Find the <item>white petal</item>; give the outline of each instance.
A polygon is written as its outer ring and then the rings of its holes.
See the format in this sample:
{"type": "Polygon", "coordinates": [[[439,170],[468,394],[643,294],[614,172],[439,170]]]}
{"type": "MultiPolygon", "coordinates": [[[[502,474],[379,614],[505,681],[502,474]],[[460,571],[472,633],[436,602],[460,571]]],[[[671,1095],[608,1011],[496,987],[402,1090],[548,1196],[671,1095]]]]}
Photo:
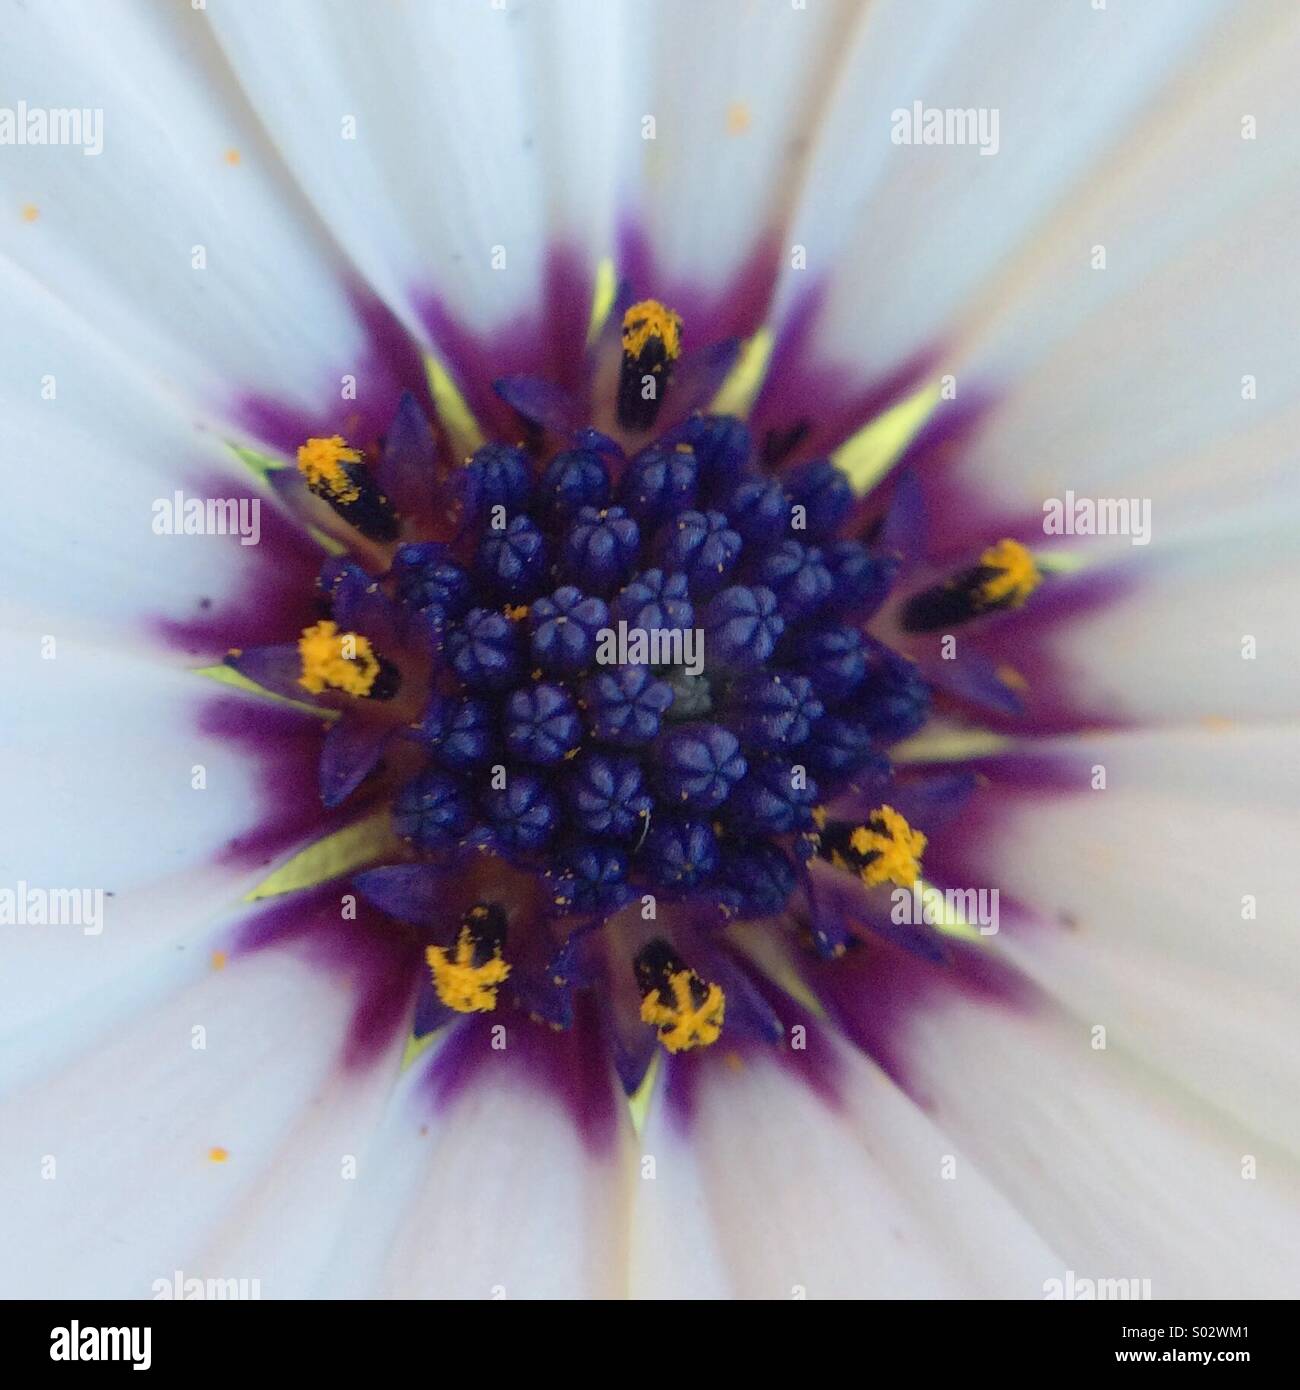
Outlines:
{"type": "Polygon", "coordinates": [[[1293,1157],[1189,1098],[1112,1038],[1104,1051],[1093,1047],[1091,1027],[1101,1019],[1065,1013],[1042,999],[1008,1007],[955,992],[936,993],[892,1020],[890,1046],[911,1094],[924,1098],[929,1113],[1054,1248],[1064,1262],[1054,1277],[1149,1279],[1152,1297],[1293,1297],[1300,1288],[1300,1173],[1293,1157]],[[1255,1177],[1243,1160],[1256,1159],[1255,1177]]]}
{"type": "Polygon", "coordinates": [[[210,5],[209,20],[250,99],[321,216],[371,281],[417,333],[431,292],[463,322],[482,331],[540,305],[548,248],[574,242],[590,264],[609,247],[614,126],[608,107],[616,92],[618,6],[579,4],[494,6],[469,0],[433,5],[374,5],[362,15],[344,0],[269,7],[210,5]]]}
{"type": "MultiPolygon", "coordinates": [[[[331,1081],[353,1000],[345,982],[277,952],[265,952],[212,973],[205,962],[191,961],[187,980],[158,980],[151,1006],[144,1000],[105,1035],[87,1027],[77,1038],[83,1052],[16,1088],[7,1084],[0,1108],[0,1180],[8,1197],[0,1214],[0,1236],[9,1255],[0,1278],[9,1297],[151,1297],[154,1283],[186,1270],[305,1123],[331,1081]],[[195,1029],[205,1029],[203,1049],[194,1046],[195,1029]],[[226,1161],[213,1161],[212,1150],[226,1150],[226,1161]]],[[[5,1051],[5,1071],[22,1060],[15,1045],[5,1051]]],[[[256,1269],[221,1270],[224,1276],[259,1277],[256,1269]]]]}
{"type": "Polygon", "coordinates": [[[396,1095],[372,1146],[341,1236],[329,1258],[316,1292],[327,1297],[465,1298],[586,1298],[619,1296],[625,1289],[630,1123],[623,1112],[619,1131],[609,1152],[591,1152],[556,1097],[512,1065],[508,1044],[446,1109],[431,1111],[427,1082],[414,1070],[396,1095]]]}
{"type": "MultiPolygon", "coordinates": [[[[252,477],[214,434],[197,426],[192,415],[125,361],[109,333],[92,330],[27,276],[0,261],[0,291],[6,302],[9,330],[0,341],[0,441],[14,465],[8,470],[0,556],[0,619],[59,639],[157,648],[161,623],[199,620],[262,580],[269,592],[284,582],[285,554],[270,555],[274,503],[260,498],[255,545],[241,544],[238,535],[162,535],[154,530],[159,507],[171,519],[177,490],[188,500],[252,495],[252,477]]],[[[313,548],[304,540],[300,546],[305,565],[313,548]]]]}
{"type": "Polygon", "coordinates": [[[1300,508],[1280,498],[1259,526],[1237,525],[1223,513],[1206,512],[1204,526],[1221,526],[1215,539],[1131,549],[1123,539],[1110,553],[1124,560],[1118,572],[1128,586],[1106,603],[1045,630],[1044,645],[1060,664],[1059,682],[1073,706],[1140,723],[1291,718],[1300,699],[1300,633],[1296,626],[1294,596],[1300,583],[1300,557],[1295,544],[1300,508]]]}
{"type": "MultiPolygon", "coordinates": [[[[791,240],[806,246],[808,267],[816,277],[832,271],[817,337],[820,350],[835,360],[854,362],[867,378],[892,372],[918,352],[932,348],[965,302],[984,288],[991,273],[1029,237],[1063,197],[1130,137],[1135,124],[1206,38],[1207,27],[1227,8],[1215,0],[1167,0],[1135,7],[1044,6],[1025,0],[992,5],[966,0],[934,16],[903,2],[874,7],[849,59],[814,158],[809,191],[792,224],[791,240]],[[985,156],[977,144],[894,143],[895,112],[911,114],[917,101],[926,108],[983,111],[998,120],[995,145],[988,125],[985,156]]],[[[787,273],[784,294],[798,295],[808,276],[787,273]]]]}
{"type": "MultiPolygon", "coordinates": [[[[629,37],[619,156],[636,174],[632,197],[639,228],[664,276],[702,289],[711,301],[727,288],[746,292],[731,280],[765,239],[782,232],[851,36],[859,26],[863,7],[853,3],[752,5],[745,0],[714,0],[703,6],[688,0],[667,0],[647,10],[627,6],[629,37]],[[642,118],[654,119],[653,138],[643,137],[642,118]]],[[[742,316],[762,305],[722,306],[742,316]]]]}
{"type": "Polygon", "coordinates": [[[1300,1152],[1300,1125],[1294,1100],[1300,1091],[1300,1031],[1293,986],[1300,969],[1300,946],[1289,926],[1300,883],[1295,847],[1300,825],[1293,789],[1300,734],[1294,727],[1144,734],[1056,744],[1079,769],[1080,789],[1074,796],[1000,795],[995,792],[996,817],[978,845],[981,881],[1030,906],[1037,918],[996,938],[1017,963],[1087,1023],[1105,1025],[1111,1045],[1140,1057],[1231,1117],[1244,1153],[1249,1131],[1300,1152]],[[1105,768],[1106,789],[1090,791],[1093,766],[1105,768]],[[1256,915],[1245,917],[1249,897],[1256,915]]]}
{"type": "Polygon", "coordinates": [[[348,299],[346,266],[285,176],[277,155],[247,110],[208,29],[203,11],[186,6],[113,5],[109,24],[97,3],[74,3],[58,12],[6,2],[4,68],[30,108],[84,108],[102,113],[102,151],[93,155],[75,146],[13,145],[0,166],[0,252],[41,281],[122,352],[136,358],[150,373],[179,385],[189,398],[229,409],[236,394],[272,386],[276,399],[312,409],[339,397],[340,373],[356,372],[360,401],[381,370],[367,359],[371,344],[359,314],[348,299]],[[207,268],[194,268],[201,247],[207,268]]]}
{"type": "Polygon", "coordinates": [[[757,1057],[734,1069],[712,1065],[702,1068],[693,1121],[685,1134],[660,1093],[643,1136],[643,1152],[655,1161],[650,1178],[643,1164],[634,1228],[634,1295],[651,1297],[853,1298],[882,1297],[1037,1296],[1058,1262],[1030,1228],[929,1119],[871,1063],[829,1036],[810,1035],[809,1048],[825,1048],[822,1064],[839,1072],[840,1103],[829,1104],[777,1063],[757,1057]],[[956,1179],[945,1178],[945,1158],[956,1157],[956,1179]]]}

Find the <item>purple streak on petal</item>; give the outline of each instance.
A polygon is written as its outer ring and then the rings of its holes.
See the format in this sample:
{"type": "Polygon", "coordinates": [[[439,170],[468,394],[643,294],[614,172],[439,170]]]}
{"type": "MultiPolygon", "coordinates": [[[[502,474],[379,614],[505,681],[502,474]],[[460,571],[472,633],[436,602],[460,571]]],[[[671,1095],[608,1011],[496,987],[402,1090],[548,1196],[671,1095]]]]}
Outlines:
{"type": "Polygon", "coordinates": [[[923,557],[926,538],[926,512],[924,492],[914,468],[903,468],[894,472],[888,501],[879,532],[873,539],[874,549],[900,556],[903,572],[923,557]]]}
{"type": "Polygon", "coordinates": [[[242,546],[236,536],[193,538],[193,544],[227,544],[234,548],[231,557],[232,569],[238,568],[238,581],[233,593],[218,600],[206,597],[198,599],[192,612],[185,616],[157,616],[150,620],[150,631],[176,650],[198,661],[221,659],[229,649],[292,640],[315,619],[313,599],[315,578],[323,553],[273,502],[233,474],[211,476],[194,495],[260,501],[260,540],[256,546],[242,546]]]}
{"type": "Polygon", "coordinates": [[[320,382],[319,411],[290,405],[276,398],[249,391],[235,398],[234,413],[252,435],[292,458],[305,439],[339,432],[355,447],[371,450],[388,430],[404,392],[411,392],[424,408],[429,405],[421,351],[391,311],[368,289],[354,284],[347,295],[363,328],[364,344],[355,361],[339,361],[338,374],[320,382]],[[357,377],[357,400],[340,399],[340,379],[345,374],[357,377]]]}
{"type": "Polygon", "coordinates": [[[789,457],[790,464],[828,454],[879,413],[918,389],[938,366],[938,352],[921,352],[882,380],[864,383],[854,368],[816,360],[811,347],[825,292],[824,287],[813,287],[800,296],[780,327],[764,385],[753,410],[751,422],[755,437],[760,443],[770,430],[783,432],[806,420],[809,428],[789,457]]]}
{"type": "Polygon", "coordinates": [[[204,734],[224,738],[240,746],[255,761],[259,786],[258,804],[249,810],[250,828],[227,843],[219,859],[224,864],[271,867],[279,857],[311,840],[342,827],[360,813],[351,807],[330,812],[321,807],[318,789],[318,770],[322,736],[322,722],[313,715],[248,695],[225,695],[205,700],[199,711],[199,728],[204,734]]]}
{"type": "Polygon", "coordinates": [[[425,864],[385,865],[353,875],[353,884],[366,899],[385,913],[401,921],[426,931],[432,926],[441,925],[449,915],[447,877],[444,870],[425,864]]]}
{"type": "Polygon", "coordinates": [[[941,1013],[945,999],[963,996],[977,1000],[981,1007],[1026,1010],[1036,1007],[1037,991],[1024,978],[979,947],[951,942],[949,962],[937,965],[881,940],[858,947],[836,961],[821,961],[809,956],[801,960],[802,973],[845,1036],[877,1063],[921,1108],[931,1109],[932,1101],[907,1070],[905,1040],[918,1014],[941,1013]]]}
{"type": "Polygon", "coordinates": [[[670,1119],[678,1131],[689,1132],[694,1119],[703,1068],[734,1065],[733,1054],[747,1065],[760,1065],[766,1060],[774,1061],[809,1087],[833,1111],[842,1107],[843,1076],[829,1044],[826,1026],[737,954],[732,956],[735,968],[743,972],[754,992],[779,1020],[788,1041],[795,1026],[803,1027],[806,1046],[799,1049],[787,1046],[776,1048],[743,1034],[732,1036],[725,1022],[722,1035],[713,1046],[666,1056],[665,1101],[670,1119]]]}
{"type": "Polygon", "coordinates": [[[411,931],[379,913],[362,900],[358,902],[356,919],[344,918],[341,897],[350,891],[348,884],[337,882],[270,901],[241,923],[234,948],[238,954],[271,948],[295,950],[313,965],[337,972],[346,980],[356,1000],[343,1051],[342,1064],[352,1069],[371,1065],[408,1025],[421,959],[421,950],[411,931]]]}
{"type": "Polygon", "coordinates": [[[628,282],[632,302],[650,298],[658,299],[683,317],[683,344],[690,351],[730,338],[746,338],[763,326],[782,264],[783,250],[781,234],[773,232],[760,237],[726,283],[707,285],[689,281],[661,266],[639,222],[625,217],[618,232],[618,262],[620,275],[628,282]]]}
{"type": "Polygon", "coordinates": [[[524,374],[540,376],[578,394],[586,382],[584,345],[595,276],[582,254],[560,247],[549,254],[544,270],[543,299],[540,311],[530,309],[486,336],[464,326],[437,295],[419,291],[414,295],[422,321],[487,436],[507,440],[517,438],[519,427],[514,411],[494,392],[493,382],[505,375],[524,374]]]}
{"type": "Polygon", "coordinates": [[[1049,576],[1022,608],[980,620],[958,636],[959,650],[975,651],[995,666],[1007,665],[1023,678],[1023,713],[1015,717],[988,712],[981,721],[994,731],[1019,736],[1043,736],[1089,729],[1119,729],[1133,726],[1116,708],[1096,699],[1085,704],[1078,694],[1077,674],[1069,660],[1069,629],[1074,623],[1126,597],[1136,584],[1133,575],[1126,570],[1110,569],[1070,576],[1049,576]]]}
{"type": "Polygon", "coordinates": [[[431,1060],[424,1078],[432,1102],[440,1110],[449,1108],[471,1085],[493,1086],[509,1067],[523,1072],[529,1082],[551,1091],[570,1114],[590,1153],[605,1156],[612,1151],[617,1134],[621,1102],[609,1060],[608,1043],[599,1025],[593,1001],[585,995],[576,1000],[574,1026],[560,1032],[540,1027],[520,1013],[508,1009],[470,1017],[450,1034],[431,1060]],[[502,1023],[507,1027],[507,1045],[502,1051],[492,1048],[493,1029],[502,1023]]]}
{"type": "Polygon", "coordinates": [[[394,731],[392,725],[345,712],[328,730],[322,746],[319,769],[319,785],[321,801],[328,808],[339,807],[378,765],[387,742],[394,731]]]}

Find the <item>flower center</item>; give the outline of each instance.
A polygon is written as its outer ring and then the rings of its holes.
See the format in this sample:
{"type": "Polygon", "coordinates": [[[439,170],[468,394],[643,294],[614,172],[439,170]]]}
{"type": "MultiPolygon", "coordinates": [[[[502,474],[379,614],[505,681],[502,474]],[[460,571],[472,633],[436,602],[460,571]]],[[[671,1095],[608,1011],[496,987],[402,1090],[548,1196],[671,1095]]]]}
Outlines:
{"type": "MultiPolygon", "coordinates": [[[[930,714],[931,690],[910,661],[866,630],[897,574],[898,557],[853,535],[859,504],[842,469],[825,457],[775,471],[739,417],[693,412],[647,443],[681,351],[681,318],[653,300],[624,314],[616,418],[634,449],[590,427],[552,447],[488,442],[459,467],[422,482],[434,505],[402,514],[382,469],[339,435],[308,439],[297,452],[300,483],[359,539],[352,554],[327,560],[319,584],[326,616],[300,634],[292,678],[297,688],[341,712],[322,757],[322,793],[333,806],[367,782],[382,786],[404,863],[363,874],[357,884],[389,904],[395,885],[435,882],[448,917],[425,905],[427,985],[450,1014],[494,1011],[511,990],[536,1018],[563,1016],[537,997],[625,974],[640,1000],[637,1021],[672,1053],[716,1042],[727,1017],[725,983],[711,977],[709,935],[757,918],[793,932],[787,909],[818,863],[853,874],[867,888],[916,885],[927,840],[889,801],[889,746],[919,730],[930,714]]],[[[983,552],[977,566],[913,596],[901,611],[902,631],[925,631],[1024,601],[1039,580],[1031,556],[1011,540],[983,552]]],[[[405,421],[408,452],[433,453],[405,421]]]]}

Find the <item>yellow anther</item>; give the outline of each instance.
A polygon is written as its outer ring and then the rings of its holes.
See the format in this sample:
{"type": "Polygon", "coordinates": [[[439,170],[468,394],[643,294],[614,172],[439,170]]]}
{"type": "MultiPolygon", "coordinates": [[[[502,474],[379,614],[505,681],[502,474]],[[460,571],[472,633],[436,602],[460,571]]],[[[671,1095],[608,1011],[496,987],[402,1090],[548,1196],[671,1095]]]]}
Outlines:
{"type": "Polygon", "coordinates": [[[911,887],[919,876],[921,858],[928,839],[922,832],[913,829],[902,815],[890,806],[883,805],[870,814],[865,824],[856,828],[850,837],[849,846],[856,856],[872,857],[858,869],[862,880],[868,887],[889,882],[902,887],[911,887]]]}
{"type": "Polygon", "coordinates": [[[349,447],[342,436],[335,436],[309,438],[298,450],[297,465],[312,490],[323,493],[335,502],[346,503],[356,501],[360,496],[360,489],[343,465],[361,462],[362,453],[349,447]]]}
{"type": "Polygon", "coordinates": [[[672,994],[672,1002],[664,1002],[659,988],[652,989],[642,1001],[640,1015],[643,1022],[658,1028],[658,1040],[670,1053],[713,1044],[720,1035],[724,1021],[725,995],[719,984],[703,982],[692,970],[685,968],[671,974],[667,982],[672,994]]]}
{"type": "Polygon", "coordinates": [[[979,562],[981,567],[994,572],[980,584],[979,594],[982,601],[989,605],[1016,607],[1024,603],[1041,582],[1041,575],[1029,550],[1020,543],[1010,539],[1004,539],[983,552],[979,562]]]}
{"type": "Polygon", "coordinates": [[[469,924],[461,927],[453,955],[445,947],[429,946],[425,954],[439,999],[448,1007],[459,1013],[494,1011],[497,1001],[497,987],[510,975],[510,965],[503,958],[498,947],[494,947],[492,957],[479,965],[475,965],[476,943],[469,924]]]}
{"type": "Polygon", "coordinates": [[[366,696],[371,690],[380,672],[380,663],[367,638],[357,633],[340,633],[334,621],[323,620],[304,630],[298,644],[302,667],[299,684],[315,695],[329,689],[336,689],[355,696],[366,696]]]}
{"type": "Polygon", "coordinates": [[[657,300],[644,300],[630,307],[624,314],[622,328],[622,350],[630,357],[639,358],[652,340],[660,340],[667,361],[675,360],[680,352],[680,334],[682,323],[680,316],[657,300]]]}

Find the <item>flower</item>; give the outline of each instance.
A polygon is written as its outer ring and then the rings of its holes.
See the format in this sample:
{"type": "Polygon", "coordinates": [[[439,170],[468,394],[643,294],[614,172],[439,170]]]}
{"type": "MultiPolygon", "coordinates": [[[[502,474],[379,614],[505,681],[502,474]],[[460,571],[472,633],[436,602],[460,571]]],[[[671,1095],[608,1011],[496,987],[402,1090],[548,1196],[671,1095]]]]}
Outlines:
{"type": "Polygon", "coordinates": [[[1149,1279],[1157,1296],[1295,1292],[1294,951],[1284,918],[1293,876],[1294,494],[1290,462],[1295,17],[1290,7],[944,7],[604,5],[377,5],[359,33],[354,6],[122,7],[112,31],[7,6],[5,64],[61,109],[84,108],[82,148],[16,141],[0,149],[5,304],[7,779],[2,1175],[11,1294],[148,1296],[158,1279],[258,1277],[264,1294],[1042,1295],[1067,1276],[1149,1279]],[[583,666],[602,603],[613,626],[686,602],[705,637],[704,683],[678,665],[583,666]],[[641,872],[687,917],[678,940],[580,928],[540,955],[517,906],[553,886],[566,920],[598,924],[641,872]],[[737,915],[794,909],[793,934],[695,922],[705,885],[737,915]],[[859,802],[848,817],[785,778],[773,751],[808,745],[810,777],[859,802]],[[408,712],[416,651],[443,652],[456,679],[408,712]],[[720,506],[691,473],[705,430],[733,484],[720,506]],[[935,900],[931,887],[1000,890],[1000,918],[935,900]],[[626,1104],[608,1057],[659,1058],[626,1104]],[[502,738],[512,753],[505,784],[466,794],[502,738]],[[449,535],[428,479],[463,489],[449,535]],[[452,885],[423,870],[467,845],[452,885]],[[788,506],[804,508],[808,537],[781,532],[788,506]],[[1129,534],[1092,535],[1125,502],[1129,534]],[[539,475],[553,510],[520,508],[539,475]]]}

